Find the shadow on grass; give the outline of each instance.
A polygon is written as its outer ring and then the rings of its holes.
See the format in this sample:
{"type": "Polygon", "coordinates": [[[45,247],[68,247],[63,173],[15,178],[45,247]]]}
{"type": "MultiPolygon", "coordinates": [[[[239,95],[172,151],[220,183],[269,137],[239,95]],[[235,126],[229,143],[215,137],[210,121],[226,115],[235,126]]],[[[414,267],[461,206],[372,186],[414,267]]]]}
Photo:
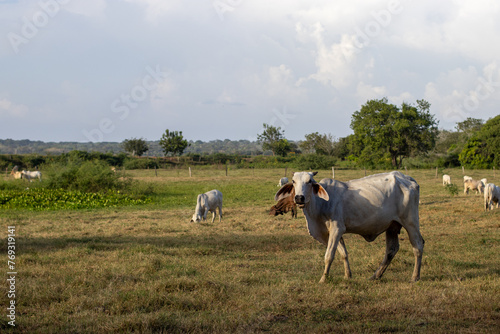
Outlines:
{"type": "MultiPolygon", "coordinates": [[[[264,235],[224,235],[215,237],[210,235],[203,236],[186,236],[174,237],[170,236],[154,237],[113,236],[72,237],[46,238],[39,238],[19,239],[19,243],[20,247],[19,254],[26,254],[44,252],[51,252],[74,248],[85,248],[98,251],[105,251],[126,250],[133,249],[141,253],[141,248],[152,247],[159,253],[175,250],[183,250],[190,249],[202,255],[211,255],[226,251],[230,252],[241,253],[247,250],[257,250],[261,252],[273,252],[279,250],[291,250],[305,248],[310,248],[308,236],[300,236],[293,234],[282,234],[278,237],[271,234],[264,235]]],[[[149,252],[156,252],[150,249],[149,252]]]]}

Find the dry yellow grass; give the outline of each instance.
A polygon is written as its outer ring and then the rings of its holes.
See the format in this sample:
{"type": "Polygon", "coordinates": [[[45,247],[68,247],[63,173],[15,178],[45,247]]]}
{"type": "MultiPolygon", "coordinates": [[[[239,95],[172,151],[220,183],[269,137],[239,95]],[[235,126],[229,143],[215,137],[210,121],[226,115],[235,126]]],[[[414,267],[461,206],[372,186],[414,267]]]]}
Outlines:
{"type": "MultiPolygon", "coordinates": [[[[334,332],[363,333],[395,332],[424,333],[497,333],[500,319],[500,210],[483,212],[481,195],[449,196],[432,170],[409,171],[421,186],[420,222],[422,234],[426,241],[421,279],[418,283],[410,284],[414,258],[406,233],[402,231],[400,251],[380,281],[368,280],[383,256],[385,247],[384,235],[370,244],[357,235],[346,235],[345,240],[350,256],[353,279],[343,280],[343,267],[337,257],[332,268],[332,278],[325,284],[317,284],[323,269],[324,246],[309,237],[301,211],[298,219],[291,219],[290,215],[275,217],[267,215],[278,180],[284,170],[230,170],[228,178],[222,170],[193,171],[193,177],[180,175],[186,170],[160,171],[158,178],[153,171],[133,171],[132,177],[177,189],[182,195],[194,192],[193,187],[226,187],[223,223],[188,223],[194,207],[188,199],[171,207],[158,205],[89,211],[29,212],[4,212],[1,226],[15,225],[17,232],[17,314],[15,330],[11,329],[3,315],[0,324],[2,332],[39,333],[101,333],[105,332],[178,333],[330,333],[334,332]],[[237,192],[241,187],[247,195],[237,192]],[[231,196],[242,196],[236,201],[231,196]]],[[[364,176],[364,171],[336,171],[336,178],[345,180],[364,176]]],[[[461,186],[461,170],[448,170],[453,182],[461,186]]],[[[473,171],[473,178],[486,177],[495,182],[491,171],[473,171]]],[[[321,171],[317,178],[331,177],[331,171],[321,171]]],[[[6,254],[6,232],[1,241],[2,252],[6,254]]],[[[6,302],[7,287],[2,284],[0,290],[6,302]]]]}

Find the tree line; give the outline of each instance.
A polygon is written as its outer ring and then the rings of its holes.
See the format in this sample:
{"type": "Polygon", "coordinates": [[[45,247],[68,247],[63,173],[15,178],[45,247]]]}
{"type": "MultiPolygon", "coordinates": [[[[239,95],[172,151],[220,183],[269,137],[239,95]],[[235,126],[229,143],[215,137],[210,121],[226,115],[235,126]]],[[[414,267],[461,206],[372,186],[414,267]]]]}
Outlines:
{"type": "Polygon", "coordinates": [[[195,157],[201,162],[203,156],[226,154],[244,157],[248,156],[269,155],[276,157],[298,159],[302,161],[325,161],[330,163],[369,167],[400,168],[404,165],[432,165],[445,167],[464,166],[475,168],[485,168],[498,167],[500,163],[500,115],[485,121],[480,119],[470,118],[456,123],[455,131],[438,129],[438,122],[434,115],[430,113],[430,104],[424,100],[417,100],[415,104],[403,103],[399,106],[389,103],[387,97],[368,101],[352,114],[350,126],[354,133],[346,137],[337,138],[330,133],[322,134],[316,132],[305,135],[304,141],[291,141],[286,138],[285,131],[280,128],[264,123],[262,132],[257,135],[257,141],[253,142],[247,140],[233,141],[227,139],[207,142],[186,140],[181,131],[166,130],[159,141],[147,141],[142,138],[129,138],[120,143],[45,143],[41,142],[27,141],[0,140],[0,153],[42,153],[37,151],[45,146],[45,154],[61,154],[73,150],[98,151],[115,154],[126,152],[132,157],[151,156],[180,156],[195,157]],[[28,148],[28,152],[22,150],[28,148]]]}

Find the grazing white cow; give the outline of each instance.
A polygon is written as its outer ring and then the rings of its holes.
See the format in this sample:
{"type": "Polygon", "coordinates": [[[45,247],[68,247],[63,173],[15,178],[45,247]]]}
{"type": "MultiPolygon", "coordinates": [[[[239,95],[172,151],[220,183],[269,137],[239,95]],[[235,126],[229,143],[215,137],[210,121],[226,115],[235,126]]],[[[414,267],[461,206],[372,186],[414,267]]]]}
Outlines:
{"type": "Polygon", "coordinates": [[[278,185],[278,187],[281,187],[289,182],[289,179],[286,177],[282,177],[279,182],[278,185]]]}
{"type": "Polygon", "coordinates": [[[342,182],[330,179],[323,179],[318,183],[312,178],[317,173],[300,172],[293,175],[292,182],[282,187],[275,195],[276,200],[292,195],[296,204],[303,209],[310,235],[317,240],[327,246],[325,257],[325,269],[320,282],[325,282],[337,249],[344,260],[345,278],[351,278],[351,274],[346,247],[343,238],[343,233],[354,233],[362,236],[369,242],[374,241],[382,233],[386,232],[386,253],[382,262],[371,278],[376,280],[381,277],[399,249],[399,241],[398,236],[403,226],[408,233],[415,257],[415,265],[411,281],[418,281],[420,277],[420,272],[424,243],[419,227],[419,184],[412,178],[399,172],[378,174],[347,182],[342,182]]]}
{"type": "Polygon", "coordinates": [[[42,181],[42,175],[40,171],[24,171],[24,170],[20,173],[22,173],[22,177],[28,180],[30,181],[28,182],[32,182],[32,179],[34,179],[38,178],[39,181],[42,181]]]}
{"type": "Polygon", "coordinates": [[[471,190],[475,190],[479,193],[477,194],[482,194],[484,189],[484,185],[482,181],[478,180],[472,180],[467,179],[469,180],[465,180],[464,185],[464,194],[468,195],[470,189],[471,190]]]}
{"type": "Polygon", "coordinates": [[[446,184],[451,184],[451,177],[449,175],[445,174],[443,176],[443,186],[448,185],[446,184]]]}
{"type": "Polygon", "coordinates": [[[484,193],[485,211],[489,210],[493,210],[493,207],[496,202],[496,208],[499,208],[500,204],[500,187],[497,186],[492,183],[489,183],[485,186],[484,193]]]}
{"type": "Polygon", "coordinates": [[[212,219],[212,223],[214,222],[216,214],[216,210],[218,207],[219,215],[219,222],[221,221],[222,215],[222,205],[223,197],[221,192],[215,189],[202,194],[198,194],[197,201],[195,212],[192,217],[191,222],[199,222],[202,220],[206,220],[209,211],[213,213],[212,219]]]}

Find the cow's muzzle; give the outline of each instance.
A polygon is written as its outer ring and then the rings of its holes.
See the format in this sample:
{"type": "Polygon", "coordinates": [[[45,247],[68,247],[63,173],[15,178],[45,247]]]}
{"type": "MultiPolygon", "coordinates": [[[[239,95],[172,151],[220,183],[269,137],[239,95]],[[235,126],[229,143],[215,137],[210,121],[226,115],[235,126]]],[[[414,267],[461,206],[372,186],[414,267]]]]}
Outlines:
{"type": "Polygon", "coordinates": [[[303,208],[305,205],[305,196],[301,195],[296,195],[294,199],[295,199],[295,202],[299,208],[303,208]]]}

